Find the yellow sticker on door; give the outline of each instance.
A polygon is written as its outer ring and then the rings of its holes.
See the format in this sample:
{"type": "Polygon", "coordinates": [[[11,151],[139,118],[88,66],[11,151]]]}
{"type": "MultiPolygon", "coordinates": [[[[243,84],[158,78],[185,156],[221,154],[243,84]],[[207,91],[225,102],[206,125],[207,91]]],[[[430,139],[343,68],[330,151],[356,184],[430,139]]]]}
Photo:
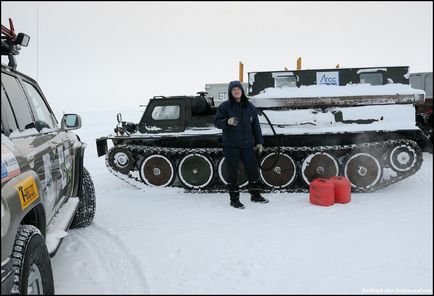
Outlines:
{"type": "Polygon", "coordinates": [[[25,179],[15,186],[19,196],[21,204],[22,210],[26,208],[36,200],[39,196],[38,189],[35,181],[33,177],[30,176],[25,179]]]}

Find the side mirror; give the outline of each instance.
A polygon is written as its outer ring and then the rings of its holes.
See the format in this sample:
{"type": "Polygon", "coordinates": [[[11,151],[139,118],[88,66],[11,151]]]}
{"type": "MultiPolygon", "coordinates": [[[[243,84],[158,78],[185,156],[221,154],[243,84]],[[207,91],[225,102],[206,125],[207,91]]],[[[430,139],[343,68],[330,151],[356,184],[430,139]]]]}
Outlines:
{"type": "Polygon", "coordinates": [[[64,114],[61,123],[61,129],[66,130],[73,130],[81,128],[82,123],[81,122],[81,118],[79,115],[75,114],[64,114]]]}
{"type": "Polygon", "coordinates": [[[121,123],[122,121],[122,114],[121,113],[117,113],[117,119],[118,123],[121,123]]]}

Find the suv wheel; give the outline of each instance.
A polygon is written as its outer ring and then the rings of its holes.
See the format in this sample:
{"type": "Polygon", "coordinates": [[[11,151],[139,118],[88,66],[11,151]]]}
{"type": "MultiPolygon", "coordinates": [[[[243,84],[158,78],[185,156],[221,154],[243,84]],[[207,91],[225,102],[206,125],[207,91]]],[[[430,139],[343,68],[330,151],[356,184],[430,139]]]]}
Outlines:
{"type": "Polygon", "coordinates": [[[50,257],[46,245],[45,240],[40,231],[35,227],[31,225],[20,225],[17,232],[12,256],[12,260],[14,276],[14,281],[11,293],[17,295],[25,295],[34,294],[38,295],[45,294],[54,294],[54,285],[50,257]]]}
{"type": "Polygon", "coordinates": [[[81,196],[79,196],[79,205],[77,211],[73,220],[70,228],[78,228],[85,227],[91,224],[93,220],[95,215],[96,205],[95,191],[93,182],[89,173],[87,169],[83,168],[83,176],[81,192],[81,196]]]}

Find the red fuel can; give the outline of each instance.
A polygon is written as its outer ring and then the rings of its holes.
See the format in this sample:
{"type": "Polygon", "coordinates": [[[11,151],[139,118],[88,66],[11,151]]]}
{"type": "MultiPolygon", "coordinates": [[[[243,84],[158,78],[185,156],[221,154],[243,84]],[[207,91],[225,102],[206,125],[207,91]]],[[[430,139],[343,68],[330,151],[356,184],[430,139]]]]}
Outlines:
{"type": "Polygon", "coordinates": [[[338,203],[343,203],[341,204],[349,203],[351,200],[351,184],[349,180],[345,177],[337,176],[333,176],[332,179],[334,183],[335,187],[335,202],[338,203]]]}
{"type": "Polygon", "coordinates": [[[335,202],[335,191],[334,184],[333,180],[329,179],[317,178],[310,183],[310,193],[309,195],[310,203],[321,206],[332,206],[335,202]]]}

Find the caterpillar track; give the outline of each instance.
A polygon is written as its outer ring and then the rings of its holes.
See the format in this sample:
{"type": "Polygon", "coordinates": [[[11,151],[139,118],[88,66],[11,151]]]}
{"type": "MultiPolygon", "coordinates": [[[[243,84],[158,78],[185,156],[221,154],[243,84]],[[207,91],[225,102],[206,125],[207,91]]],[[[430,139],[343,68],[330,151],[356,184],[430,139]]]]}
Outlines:
{"type": "MultiPolygon", "coordinates": [[[[326,178],[336,175],[342,175],[348,177],[352,185],[353,192],[372,192],[386,187],[402,180],[416,173],[419,169],[423,161],[421,149],[415,141],[404,139],[394,139],[385,141],[357,144],[328,146],[278,147],[266,147],[259,161],[263,169],[261,170],[262,188],[264,192],[307,192],[310,182],[314,179],[320,177],[326,178]]],[[[148,186],[167,187],[184,187],[187,192],[205,193],[226,191],[225,178],[226,172],[222,148],[180,148],[126,144],[112,147],[106,155],[106,165],[111,173],[126,182],[138,188],[144,188],[148,186]]],[[[247,179],[241,165],[239,176],[241,190],[247,190],[247,179]]]]}

